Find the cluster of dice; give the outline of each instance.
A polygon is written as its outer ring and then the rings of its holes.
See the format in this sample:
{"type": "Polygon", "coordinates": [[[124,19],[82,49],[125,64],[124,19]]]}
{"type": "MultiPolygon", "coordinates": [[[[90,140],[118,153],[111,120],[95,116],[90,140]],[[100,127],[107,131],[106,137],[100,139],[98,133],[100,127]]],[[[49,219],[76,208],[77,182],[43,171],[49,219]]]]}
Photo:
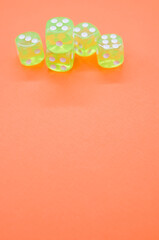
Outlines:
{"type": "MultiPolygon", "coordinates": [[[[122,64],[124,60],[124,56],[123,43],[122,39],[119,35],[113,34],[107,34],[101,35],[98,29],[93,25],[89,23],[80,23],[74,27],[74,25],[71,19],[62,17],[57,17],[49,20],[46,25],[46,64],[48,68],[54,71],[63,72],[70,70],[73,66],[75,53],[80,56],[90,56],[96,52],[97,56],[98,63],[101,67],[106,68],[112,68],[117,67],[122,64]]],[[[18,52],[19,57],[22,64],[26,66],[32,66],[38,64],[43,61],[45,56],[41,39],[38,33],[34,32],[25,32],[25,33],[18,35],[16,39],[16,44],[18,52]]]]}

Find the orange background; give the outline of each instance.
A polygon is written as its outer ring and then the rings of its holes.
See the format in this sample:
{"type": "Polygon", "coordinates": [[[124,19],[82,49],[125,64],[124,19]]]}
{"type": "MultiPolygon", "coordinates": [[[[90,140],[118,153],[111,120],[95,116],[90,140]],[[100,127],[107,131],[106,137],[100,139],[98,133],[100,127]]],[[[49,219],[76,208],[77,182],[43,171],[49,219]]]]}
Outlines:
{"type": "Polygon", "coordinates": [[[0,240],[159,240],[159,105],[158,42],[159,4],[157,0],[140,0],[136,1],[118,0],[70,1],[72,0],[25,1],[19,0],[9,1],[1,0],[0,30],[1,28],[0,89],[0,240]],[[27,68],[21,66],[16,53],[15,38],[19,33],[27,31],[38,31],[45,42],[45,24],[48,19],[57,16],[65,16],[71,18],[75,24],[82,22],[90,22],[96,25],[102,33],[116,33],[122,36],[125,44],[125,62],[122,67],[112,70],[101,69],[97,64],[96,56],[85,58],[76,57],[74,67],[70,72],[64,73],[49,72],[44,63],[37,67],[27,68]]]}

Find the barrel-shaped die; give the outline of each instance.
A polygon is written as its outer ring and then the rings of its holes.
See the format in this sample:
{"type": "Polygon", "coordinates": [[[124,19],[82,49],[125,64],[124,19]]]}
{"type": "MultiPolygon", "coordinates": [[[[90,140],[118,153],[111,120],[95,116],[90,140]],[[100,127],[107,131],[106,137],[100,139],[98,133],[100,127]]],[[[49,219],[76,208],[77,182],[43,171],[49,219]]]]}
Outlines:
{"type": "Polygon", "coordinates": [[[97,46],[97,42],[100,37],[100,33],[98,29],[93,25],[89,23],[81,23],[77,25],[76,25],[74,29],[74,36],[75,42],[74,40],[75,48],[75,52],[80,56],[89,56],[96,52],[97,46]]]}
{"type": "Polygon", "coordinates": [[[106,68],[112,68],[117,67],[123,63],[124,59],[124,51],[123,42],[122,38],[118,35],[114,34],[103,34],[98,41],[97,55],[98,63],[101,67],[106,68]]]}
{"type": "Polygon", "coordinates": [[[26,32],[17,36],[15,42],[16,40],[16,45],[19,57],[20,60],[22,64],[26,66],[30,66],[38,64],[44,59],[44,54],[42,42],[40,37],[38,33],[34,32],[26,32]]]}
{"type": "Polygon", "coordinates": [[[71,19],[63,17],[56,17],[49,20],[48,21],[46,25],[46,45],[48,50],[53,52],[54,53],[62,53],[67,52],[73,49],[74,45],[73,32],[74,25],[71,19]]]}

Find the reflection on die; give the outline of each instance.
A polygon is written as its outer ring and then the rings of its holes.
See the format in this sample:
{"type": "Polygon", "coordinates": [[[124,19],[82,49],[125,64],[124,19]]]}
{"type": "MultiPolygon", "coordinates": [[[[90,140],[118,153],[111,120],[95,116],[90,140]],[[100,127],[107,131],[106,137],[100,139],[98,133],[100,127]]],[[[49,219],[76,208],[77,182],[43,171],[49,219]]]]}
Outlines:
{"type": "Polygon", "coordinates": [[[26,66],[30,66],[38,64],[44,59],[44,54],[42,42],[40,37],[38,33],[34,32],[26,32],[17,36],[15,42],[16,40],[16,45],[19,57],[20,60],[22,64],[26,66]]]}
{"type": "Polygon", "coordinates": [[[46,65],[47,65],[49,69],[59,72],[65,72],[69,70],[73,67],[74,59],[74,49],[71,50],[71,51],[63,53],[54,53],[50,51],[47,48],[46,53],[46,65]]]}
{"type": "Polygon", "coordinates": [[[73,31],[74,25],[71,19],[63,17],[57,17],[49,20],[46,25],[46,41],[47,51],[46,55],[47,55],[46,59],[46,63],[49,68],[55,71],[67,71],[72,68],[74,60],[74,46],[73,31]],[[55,58],[55,65],[54,63],[50,63],[49,57],[55,58]],[[63,62],[61,61],[63,58],[63,62]]]}
{"type": "Polygon", "coordinates": [[[123,63],[124,59],[124,51],[123,42],[122,38],[118,35],[114,34],[103,34],[98,41],[97,55],[98,63],[101,67],[106,68],[112,68],[120,66],[123,63]]]}
{"type": "Polygon", "coordinates": [[[100,33],[98,29],[93,25],[89,23],[81,23],[77,25],[76,25],[74,29],[74,36],[75,42],[74,40],[75,47],[75,51],[78,55],[83,56],[89,56],[96,52],[97,46],[97,42],[100,37],[100,33]]]}

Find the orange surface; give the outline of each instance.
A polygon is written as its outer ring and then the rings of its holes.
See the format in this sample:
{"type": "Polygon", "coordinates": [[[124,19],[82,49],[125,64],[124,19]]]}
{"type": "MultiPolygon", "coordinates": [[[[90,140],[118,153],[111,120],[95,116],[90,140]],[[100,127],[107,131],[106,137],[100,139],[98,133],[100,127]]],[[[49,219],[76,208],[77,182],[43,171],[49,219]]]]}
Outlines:
{"type": "Polygon", "coordinates": [[[109,1],[101,0],[73,1],[69,0],[45,1],[32,0],[25,1],[19,0],[9,1],[1,0],[0,26],[1,31],[0,86],[0,240],[159,240],[159,72],[158,42],[159,4],[157,0],[132,0],[109,1]],[[41,35],[44,43],[45,25],[47,20],[55,16],[64,16],[72,18],[75,24],[84,21],[94,23],[102,33],[117,33],[123,37],[125,45],[125,63],[122,67],[112,70],[105,70],[97,66],[96,56],[85,58],[76,57],[74,67],[70,72],[62,74],[48,71],[44,63],[34,68],[26,68],[21,66],[17,57],[14,39],[20,33],[26,31],[37,31],[41,35]]]}

